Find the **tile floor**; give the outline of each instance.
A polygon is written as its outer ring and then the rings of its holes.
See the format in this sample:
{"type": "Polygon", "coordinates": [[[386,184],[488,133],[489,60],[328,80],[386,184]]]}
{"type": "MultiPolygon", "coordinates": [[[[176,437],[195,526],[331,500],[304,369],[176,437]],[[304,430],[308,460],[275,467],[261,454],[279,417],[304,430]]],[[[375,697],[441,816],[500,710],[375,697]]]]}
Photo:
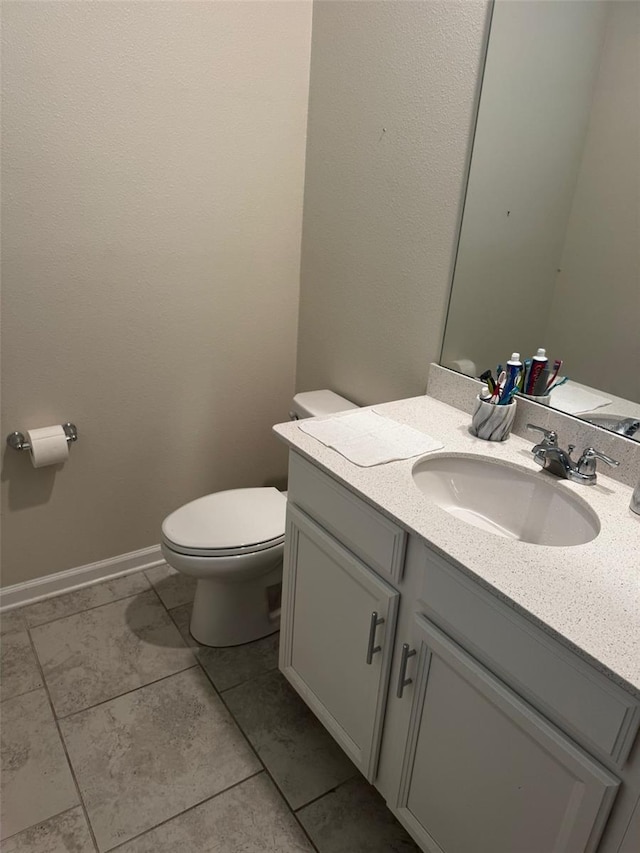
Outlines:
{"type": "Polygon", "coordinates": [[[371,788],[277,670],[278,635],[241,647],[217,650],[200,646],[189,636],[190,603],[195,589],[191,581],[163,566],[64,595],[0,616],[2,755],[0,849],[4,853],[162,853],[416,853],[417,848],[371,788]]]}

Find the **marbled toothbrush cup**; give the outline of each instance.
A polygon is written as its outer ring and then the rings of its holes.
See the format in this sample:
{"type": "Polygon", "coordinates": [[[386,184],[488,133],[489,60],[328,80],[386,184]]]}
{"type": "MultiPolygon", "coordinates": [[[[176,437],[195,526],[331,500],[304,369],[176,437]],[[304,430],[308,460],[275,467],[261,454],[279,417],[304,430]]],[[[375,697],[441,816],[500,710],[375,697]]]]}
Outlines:
{"type": "Polygon", "coordinates": [[[508,438],[514,421],[516,409],[516,402],[514,398],[507,405],[495,405],[484,401],[477,397],[473,408],[471,425],[469,430],[473,436],[490,441],[503,441],[508,438]]]}

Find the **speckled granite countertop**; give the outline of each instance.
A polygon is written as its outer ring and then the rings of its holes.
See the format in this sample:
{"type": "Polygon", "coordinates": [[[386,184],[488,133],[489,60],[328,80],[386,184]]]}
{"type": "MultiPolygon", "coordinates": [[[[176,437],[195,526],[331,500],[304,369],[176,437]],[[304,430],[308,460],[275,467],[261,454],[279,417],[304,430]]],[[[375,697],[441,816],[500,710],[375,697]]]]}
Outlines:
{"type": "MultiPolygon", "coordinates": [[[[553,478],[556,488],[572,490],[595,510],[601,522],[601,532],[591,543],[570,547],[539,546],[489,535],[446,513],[421,494],[410,475],[417,458],[361,469],[301,430],[295,421],[275,426],[274,431],[290,446],[410,532],[414,533],[481,583],[573,649],[640,698],[640,517],[628,510],[632,489],[599,473],[597,485],[589,487],[553,478]]],[[[370,407],[386,416],[420,430],[443,442],[444,448],[436,453],[471,453],[515,463],[545,477],[531,455],[532,442],[513,435],[504,443],[487,442],[473,437],[468,433],[469,415],[425,396],[370,407]]]]}

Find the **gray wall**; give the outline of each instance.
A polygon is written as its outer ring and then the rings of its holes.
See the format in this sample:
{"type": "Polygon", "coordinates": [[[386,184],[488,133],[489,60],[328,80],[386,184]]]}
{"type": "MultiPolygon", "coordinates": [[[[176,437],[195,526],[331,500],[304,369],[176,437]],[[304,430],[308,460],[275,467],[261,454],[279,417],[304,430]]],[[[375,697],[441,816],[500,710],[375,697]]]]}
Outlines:
{"type": "Polygon", "coordinates": [[[487,15],[485,2],[322,2],[314,2],[302,258],[297,384],[299,391],[328,386],[359,403],[372,403],[424,393],[428,364],[439,356],[476,102],[487,15]]]}
{"type": "Polygon", "coordinates": [[[3,3],[3,360],[3,438],[8,432],[74,420],[81,436],[63,469],[33,469],[26,455],[3,450],[3,586],[157,544],[163,515],[183,503],[209,491],[284,480],[287,456],[271,433],[271,425],[287,418],[294,380],[311,16],[311,3],[3,3]]]}

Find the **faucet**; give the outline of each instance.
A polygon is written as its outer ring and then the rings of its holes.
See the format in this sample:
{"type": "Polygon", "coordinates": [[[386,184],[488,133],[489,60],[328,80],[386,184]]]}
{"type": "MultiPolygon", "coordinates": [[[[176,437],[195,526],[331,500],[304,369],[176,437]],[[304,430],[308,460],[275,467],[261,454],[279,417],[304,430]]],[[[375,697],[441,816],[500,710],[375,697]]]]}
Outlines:
{"type": "Polygon", "coordinates": [[[640,428],[640,420],[629,417],[622,419],[613,426],[612,430],[617,433],[631,438],[640,428]]]}
{"type": "Polygon", "coordinates": [[[597,426],[603,427],[617,434],[632,438],[636,432],[640,429],[640,420],[631,417],[621,418],[622,419],[609,418],[603,415],[591,417],[585,416],[585,420],[597,426]]]}
{"type": "Polygon", "coordinates": [[[600,459],[610,466],[618,466],[619,462],[604,454],[592,447],[586,447],[580,458],[576,461],[570,457],[576,445],[569,445],[566,451],[558,447],[558,437],[555,431],[546,429],[529,422],[527,429],[540,431],[543,435],[542,441],[533,446],[531,451],[536,462],[543,468],[556,476],[586,485],[592,485],[597,482],[596,461],[600,459]]]}

